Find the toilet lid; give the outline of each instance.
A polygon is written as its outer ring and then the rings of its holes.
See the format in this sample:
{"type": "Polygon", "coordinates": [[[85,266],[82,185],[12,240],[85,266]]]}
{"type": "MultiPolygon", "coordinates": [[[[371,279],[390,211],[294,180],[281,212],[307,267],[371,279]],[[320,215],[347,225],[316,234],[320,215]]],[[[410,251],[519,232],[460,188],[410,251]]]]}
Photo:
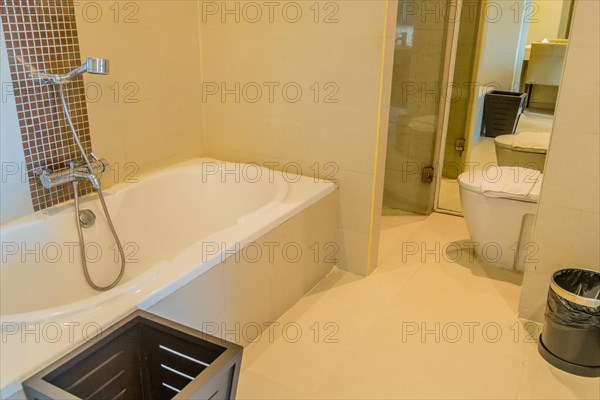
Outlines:
{"type": "MultiPolygon", "coordinates": [[[[523,168],[519,169],[515,167],[499,166],[494,166],[486,170],[478,169],[463,172],[458,179],[460,187],[469,191],[481,194],[482,183],[485,181],[493,181],[498,174],[510,174],[515,177],[516,183],[526,186],[531,177],[527,172],[523,173],[518,173],[517,171],[523,171],[523,168]]],[[[530,192],[528,198],[518,200],[521,201],[533,202],[537,203],[539,199],[542,180],[543,180],[543,174],[540,174],[538,181],[534,185],[530,192]]],[[[514,198],[508,196],[500,196],[495,197],[514,198]]],[[[535,170],[525,170],[530,172],[533,174],[535,170]]]]}
{"type": "Polygon", "coordinates": [[[523,152],[547,154],[547,152],[550,139],[550,132],[522,132],[517,134],[499,135],[494,140],[496,146],[523,152]],[[518,135],[519,141],[516,140],[518,135]]]}
{"type": "Polygon", "coordinates": [[[514,140],[512,144],[513,148],[519,151],[534,152],[546,154],[548,150],[550,142],[551,132],[521,132],[515,136],[514,140]]]}

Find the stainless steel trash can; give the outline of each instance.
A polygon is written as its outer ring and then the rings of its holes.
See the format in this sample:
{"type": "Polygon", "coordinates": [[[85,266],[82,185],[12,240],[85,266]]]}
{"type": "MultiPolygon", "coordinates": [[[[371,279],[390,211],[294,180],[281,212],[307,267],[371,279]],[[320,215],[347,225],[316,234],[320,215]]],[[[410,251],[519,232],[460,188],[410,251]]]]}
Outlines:
{"type": "Polygon", "coordinates": [[[564,371],[578,375],[592,377],[600,376],[600,273],[592,270],[570,268],[558,271],[553,275],[548,294],[544,328],[538,344],[539,352],[547,362],[564,371]]]}

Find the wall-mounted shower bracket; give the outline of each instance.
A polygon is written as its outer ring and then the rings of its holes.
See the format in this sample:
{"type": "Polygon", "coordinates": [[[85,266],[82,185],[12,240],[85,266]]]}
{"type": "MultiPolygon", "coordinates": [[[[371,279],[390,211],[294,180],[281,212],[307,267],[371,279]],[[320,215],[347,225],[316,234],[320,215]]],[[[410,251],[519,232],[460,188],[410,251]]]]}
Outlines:
{"type": "Polygon", "coordinates": [[[109,61],[106,59],[88,57],[85,63],[65,74],[58,74],[39,71],[32,68],[31,75],[33,78],[37,78],[41,80],[46,84],[52,85],[61,85],[69,82],[86,72],[93,74],[105,75],[109,73],[109,61]]]}

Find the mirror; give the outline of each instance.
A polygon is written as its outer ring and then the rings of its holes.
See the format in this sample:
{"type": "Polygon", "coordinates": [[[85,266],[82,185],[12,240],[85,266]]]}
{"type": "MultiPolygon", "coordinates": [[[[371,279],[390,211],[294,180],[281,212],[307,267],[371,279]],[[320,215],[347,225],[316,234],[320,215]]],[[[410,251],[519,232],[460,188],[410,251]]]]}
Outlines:
{"type": "Polygon", "coordinates": [[[514,165],[543,170],[545,155],[549,141],[569,32],[573,8],[573,0],[544,0],[513,2],[484,2],[480,0],[467,0],[465,4],[478,11],[470,13],[470,17],[461,16],[458,32],[455,36],[456,58],[452,82],[452,93],[446,99],[450,108],[442,151],[444,155],[438,196],[437,209],[462,214],[457,177],[468,168],[485,168],[496,165],[514,165]],[[532,146],[514,160],[511,149],[515,149],[515,140],[519,143],[526,143],[532,146]],[[513,115],[503,115],[493,110],[499,110],[498,102],[508,104],[513,115]],[[500,94],[495,98],[498,91],[511,93],[500,94]]]}

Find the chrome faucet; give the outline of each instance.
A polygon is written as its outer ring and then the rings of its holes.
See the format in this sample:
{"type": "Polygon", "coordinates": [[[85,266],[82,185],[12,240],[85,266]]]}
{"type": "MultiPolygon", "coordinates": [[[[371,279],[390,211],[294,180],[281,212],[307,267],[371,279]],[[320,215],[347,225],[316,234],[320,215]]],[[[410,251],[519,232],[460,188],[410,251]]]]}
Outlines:
{"type": "Polygon", "coordinates": [[[96,159],[90,162],[94,173],[90,172],[88,165],[84,162],[76,164],[71,161],[68,168],[53,172],[46,168],[42,168],[38,170],[39,179],[44,188],[48,189],[78,180],[86,180],[90,182],[94,189],[100,188],[100,182],[98,178],[100,174],[109,168],[109,162],[105,159],[96,159]]]}

